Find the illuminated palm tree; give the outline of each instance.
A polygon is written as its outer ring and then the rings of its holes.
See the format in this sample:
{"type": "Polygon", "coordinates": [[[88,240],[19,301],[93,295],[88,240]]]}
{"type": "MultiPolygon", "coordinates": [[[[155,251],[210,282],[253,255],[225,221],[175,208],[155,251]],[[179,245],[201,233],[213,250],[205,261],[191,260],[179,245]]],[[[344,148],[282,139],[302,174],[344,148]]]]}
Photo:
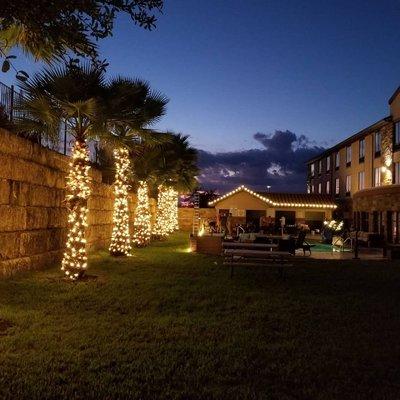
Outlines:
{"type": "Polygon", "coordinates": [[[79,67],[71,65],[62,66],[46,69],[20,85],[27,95],[20,106],[23,116],[16,121],[19,129],[30,134],[43,135],[48,139],[58,140],[59,128],[62,122],[66,124],[69,132],[75,139],[72,148],[72,156],[67,177],[66,196],[65,203],[68,209],[68,231],[66,247],[62,262],[62,269],[70,279],[75,280],[83,276],[87,267],[86,244],[87,210],[87,202],[90,195],[89,156],[87,141],[101,132],[104,125],[104,114],[102,110],[101,99],[105,91],[104,69],[90,64],[85,64],[79,67]]]}
{"type": "MultiPolygon", "coordinates": [[[[115,170],[114,189],[115,195],[113,225],[113,231],[110,249],[111,255],[129,255],[131,249],[129,227],[128,191],[129,186],[130,158],[133,154],[132,149],[145,140],[147,147],[154,144],[163,142],[163,136],[148,129],[164,115],[168,100],[165,96],[151,90],[148,83],[140,80],[119,77],[108,83],[105,99],[105,110],[107,122],[107,128],[111,134],[106,135],[106,143],[112,145],[115,162],[115,170]]],[[[143,199],[145,191],[145,179],[140,188],[143,199]]]]}

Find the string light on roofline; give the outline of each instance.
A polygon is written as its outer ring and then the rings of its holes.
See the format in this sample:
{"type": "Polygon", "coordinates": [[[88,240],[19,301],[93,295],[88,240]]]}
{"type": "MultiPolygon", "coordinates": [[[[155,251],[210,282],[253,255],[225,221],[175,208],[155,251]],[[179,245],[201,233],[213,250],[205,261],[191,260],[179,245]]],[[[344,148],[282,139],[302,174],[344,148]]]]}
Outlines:
{"type": "Polygon", "coordinates": [[[274,207],[298,207],[321,208],[327,208],[336,209],[337,205],[330,204],[302,203],[275,202],[249,189],[243,185],[242,185],[237,188],[214,200],[207,203],[211,206],[214,205],[220,201],[225,199],[241,191],[244,191],[256,197],[270,205],[274,207]]]}

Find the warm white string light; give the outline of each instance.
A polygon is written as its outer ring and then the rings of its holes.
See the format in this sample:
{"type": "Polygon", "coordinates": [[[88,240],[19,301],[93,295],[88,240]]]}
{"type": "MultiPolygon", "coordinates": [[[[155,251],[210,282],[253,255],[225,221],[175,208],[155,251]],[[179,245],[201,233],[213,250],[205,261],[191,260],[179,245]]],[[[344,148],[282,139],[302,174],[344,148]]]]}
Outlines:
{"type": "Polygon", "coordinates": [[[279,202],[275,202],[266,197],[263,196],[249,189],[242,185],[234,190],[225,194],[225,195],[221,196],[214,200],[208,203],[210,206],[214,205],[220,201],[237,193],[241,191],[244,191],[273,206],[290,207],[298,207],[321,208],[327,208],[336,209],[338,205],[328,204],[306,203],[297,203],[279,202]]]}
{"type": "Polygon", "coordinates": [[[112,255],[130,255],[131,250],[131,246],[129,226],[129,219],[128,192],[129,188],[128,181],[128,173],[130,166],[129,151],[124,148],[114,149],[115,166],[116,170],[115,175],[114,192],[115,196],[113,218],[113,229],[110,247],[109,250],[112,255]]]}
{"type": "Polygon", "coordinates": [[[86,143],[76,141],[72,150],[72,158],[69,165],[70,169],[66,179],[66,203],[69,211],[68,218],[68,232],[67,236],[66,249],[64,253],[61,268],[71,280],[76,280],[83,276],[87,267],[86,242],[87,212],[88,212],[87,203],[90,193],[90,183],[89,170],[90,170],[88,149],[86,143]]]}
{"type": "Polygon", "coordinates": [[[134,227],[133,241],[137,247],[142,247],[146,246],[150,242],[151,234],[151,217],[149,200],[148,191],[148,186],[146,181],[139,181],[139,185],[137,195],[137,204],[135,212],[134,227]]]}
{"type": "Polygon", "coordinates": [[[167,188],[162,185],[158,185],[158,191],[157,206],[155,223],[153,229],[152,233],[155,238],[159,239],[163,239],[167,237],[169,232],[167,225],[167,218],[168,220],[167,214],[168,210],[167,195],[167,188]]]}

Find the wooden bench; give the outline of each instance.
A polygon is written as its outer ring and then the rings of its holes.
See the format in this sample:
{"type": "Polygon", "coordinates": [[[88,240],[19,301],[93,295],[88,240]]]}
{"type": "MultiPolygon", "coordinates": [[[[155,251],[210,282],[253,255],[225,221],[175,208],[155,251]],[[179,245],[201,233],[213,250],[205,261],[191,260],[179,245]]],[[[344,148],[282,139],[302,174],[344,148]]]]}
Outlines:
{"type": "Polygon", "coordinates": [[[224,249],[224,259],[223,264],[230,266],[232,278],[233,274],[235,266],[257,266],[259,265],[276,267],[280,277],[283,277],[283,268],[289,266],[294,266],[288,262],[292,256],[287,252],[259,250],[237,249],[224,249]]]}
{"type": "Polygon", "coordinates": [[[272,252],[272,249],[276,249],[280,246],[279,245],[275,243],[255,243],[235,242],[223,242],[222,246],[224,250],[225,249],[234,249],[263,250],[270,249],[272,252]]]}

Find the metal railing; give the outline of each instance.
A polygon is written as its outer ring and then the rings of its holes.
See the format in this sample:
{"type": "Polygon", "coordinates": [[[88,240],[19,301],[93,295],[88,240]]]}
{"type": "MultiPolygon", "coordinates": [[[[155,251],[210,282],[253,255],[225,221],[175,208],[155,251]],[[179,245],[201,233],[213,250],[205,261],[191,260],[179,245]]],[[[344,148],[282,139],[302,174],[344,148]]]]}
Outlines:
{"type": "MultiPolygon", "coordinates": [[[[4,115],[11,123],[16,119],[25,115],[21,112],[17,106],[23,101],[24,97],[23,92],[17,92],[12,84],[11,88],[0,81],[0,106],[4,115]]],[[[69,133],[67,124],[63,121],[59,129],[58,141],[53,142],[40,137],[35,137],[35,142],[46,148],[54,150],[65,155],[70,155],[71,151],[71,146],[75,138],[69,133]]],[[[98,163],[98,141],[92,140],[88,143],[90,154],[90,160],[94,163],[98,163]]]]}

